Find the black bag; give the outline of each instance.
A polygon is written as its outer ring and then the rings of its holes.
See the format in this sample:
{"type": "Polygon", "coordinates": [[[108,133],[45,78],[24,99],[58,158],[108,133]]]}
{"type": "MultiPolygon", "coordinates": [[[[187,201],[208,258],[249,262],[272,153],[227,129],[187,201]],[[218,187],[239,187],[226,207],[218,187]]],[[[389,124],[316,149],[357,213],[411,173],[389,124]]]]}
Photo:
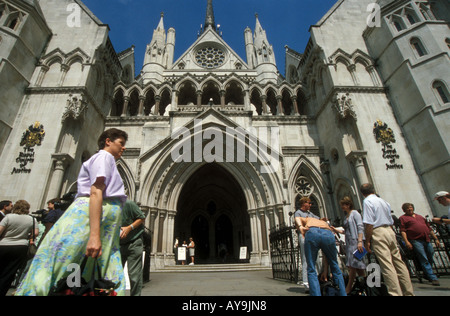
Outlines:
{"type": "Polygon", "coordinates": [[[351,291],[348,295],[349,296],[368,296],[367,290],[366,279],[367,278],[361,277],[357,277],[351,291]]]}
{"type": "Polygon", "coordinates": [[[390,296],[390,295],[386,286],[383,282],[382,284],[381,282],[380,287],[372,287],[366,286],[367,297],[368,296],[390,296]]]}
{"type": "Polygon", "coordinates": [[[33,225],[32,224],[32,229],[31,236],[29,242],[27,254],[27,260],[28,260],[32,259],[35,255],[37,251],[38,248],[35,242],[36,242],[35,229],[35,221],[34,217],[31,216],[33,225]]]}
{"type": "MultiPolygon", "coordinates": [[[[69,287],[67,277],[62,279],[58,281],[56,285],[52,287],[49,293],[49,296],[117,296],[116,290],[120,284],[120,282],[117,284],[109,280],[107,280],[101,277],[101,270],[97,258],[95,258],[94,267],[92,273],[91,279],[88,283],[82,277],[80,287],[72,286],[74,287],[69,287]],[[96,277],[96,272],[97,270],[98,277],[96,277]]],[[[88,257],[85,257],[81,265],[80,270],[80,276],[85,268],[87,261],[88,257]]]]}
{"type": "Polygon", "coordinates": [[[339,286],[335,283],[333,279],[331,279],[331,281],[320,282],[320,284],[321,292],[322,296],[340,296],[339,291],[339,286]]]}

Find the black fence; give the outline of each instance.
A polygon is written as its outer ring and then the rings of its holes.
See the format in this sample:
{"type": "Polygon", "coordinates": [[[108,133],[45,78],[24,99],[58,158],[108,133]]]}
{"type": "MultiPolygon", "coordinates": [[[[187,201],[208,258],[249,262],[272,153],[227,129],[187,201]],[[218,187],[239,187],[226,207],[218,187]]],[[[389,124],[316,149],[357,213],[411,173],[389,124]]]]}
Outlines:
{"type": "Polygon", "coordinates": [[[299,274],[301,271],[301,258],[300,249],[298,241],[298,236],[295,228],[291,226],[280,226],[282,227],[271,228],[269,236],[273,276],[274,278],[288,280],[297,283],[299,280],[299,274]]]}
{"type": "MultiPolygon", "coordinates": [[[[293,226],[278,226],[271,229],[269,236],[271,255],[273,278],[286,280],[297,283],[301,280],[301,256],[297,232],[293,226]]],[[[437,276],[450,275],[450,234],[448,228],[444,225],[435,224],[430,222],[431,227],[439,241],[440,247],[437,246],[435,240],[431,239],[433,245],[434,251],[433,271],[437,276]]],[[[414,253],[406,247],[401,236],[398,224],[394,228],[402,257],[407,266],[410,273],[411,277],[416,278],[421,282],[424,277],[424,273],[419,262],[415,257],[414,253]]],[[[339,260],[342,268],[346,269],[346,257],[344,253],[338,251],[339,260]]],[[[339,247],[338,242],[337,238],[337,247],[339,247]]],[[[343,271],[344,274],[348,271],[343,271]]]]}
{"type": "MultiPolygon", "coordinates": [[[[439,247],[433,237],[431,241],[434,249],[434,253],[432,266],[434,274],[438,277],[444,275],[450,275],[450,236],[449,231],[446,225],[441,225],[429,222],[431,228],[439,242],[439,247]]],[[[405,244],[401,235],[399,224],[397,221],[394,227],[400,251],[403,260],[406,264],[410,273],[410,276],[417,278],[421,283],[425,276],[420,264],[413,251],[408,249],[405,244]]]]}

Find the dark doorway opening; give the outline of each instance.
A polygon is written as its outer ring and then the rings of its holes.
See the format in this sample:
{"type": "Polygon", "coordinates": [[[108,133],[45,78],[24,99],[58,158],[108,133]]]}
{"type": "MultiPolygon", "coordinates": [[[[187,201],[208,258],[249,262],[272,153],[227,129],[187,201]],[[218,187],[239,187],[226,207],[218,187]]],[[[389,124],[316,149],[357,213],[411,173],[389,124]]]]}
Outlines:
{"type": "Polygon", "coordinates": [[[192,236],[196,245],[195,256],[195,264],[224,263],[232,263],[239,262],[239,253],[240,247],[246,246],[251,253],[251,235],[250,220],[244,193],[237,181],[226,169],[215,163],[210,163],[199,168],[184,184],[177,205],[177,214],[175,218],[174,237],[178,237],[180,241],[188,241],[192,236]]]}
{"type": "Polygon", "coordinates": [[[210,250],[209,241],[209,224],[205,217],[199,214],[193,221],[191,225],[192,238],[193,238],[195,245],[195,257],[200,260],[195,261],[198,262],[202,262],[208,259],[210,250]]]}
{"type": "Polygon", "coordinates": [[[223,214],[217,220],[215,224],[215,229],[216,239],[215,237],[218,260],[219,259],[221,263],[226,263],[234,259],[233,256],[234,252],[233,245],[233,226],[231,221],[227,215],[223,214]]]}

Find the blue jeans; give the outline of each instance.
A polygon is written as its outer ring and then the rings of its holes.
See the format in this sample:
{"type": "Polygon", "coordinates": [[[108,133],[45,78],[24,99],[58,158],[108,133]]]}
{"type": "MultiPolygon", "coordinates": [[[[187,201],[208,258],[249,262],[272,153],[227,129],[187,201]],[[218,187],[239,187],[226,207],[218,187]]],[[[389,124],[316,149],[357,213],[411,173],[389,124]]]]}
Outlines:
{"type": "Polygon", "coordinates": [[[315,227],[311,227],[305,234],[305,252],[307,264],[308,278],[311,296],[321,296],[320,286],[315,266],[319,250],[321,249],[326,257],[335,281],[339,288],[339,292],[340,296],[346,296],[344,279],[337,260],[337,252],[334,235],[331,231],[315,227]]]}
{"type": "Polygon", "coordinates": [[[423,269],[425,273],[430,280],[430,281],[437,280],[437,276],[433,272],[432,267],[434,251],[432,244],[423,240],[410,240],[410,242],[413,246],[415,254],[423,269]]]}

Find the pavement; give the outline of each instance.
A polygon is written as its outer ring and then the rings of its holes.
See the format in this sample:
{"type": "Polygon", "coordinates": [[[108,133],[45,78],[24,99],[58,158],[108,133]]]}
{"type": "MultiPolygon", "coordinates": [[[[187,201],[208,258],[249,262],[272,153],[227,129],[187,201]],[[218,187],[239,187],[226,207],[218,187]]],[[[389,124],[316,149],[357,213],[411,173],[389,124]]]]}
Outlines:
{"type": "MultiPolygon", "coordinates": [[[[233,270],[211,271],[207,269],[199,269],[200,265],[190,267],[188,266],[179,271],[175,270],[169,270],[170,272],[150,272],[150,282],[144,283],[141,296],[164,297],[181,297],[185,299],[191,297],[251,297],[255,298],[260,297],[297,297],[310,296],[306,292],[304,286],[284,280],[273,278],[271,269],[250,270],[240,269],[233,270]]],[[[431,283],[425,280],[421,283],[415,278],[411,278],[416,296],[450,296],[450,276],[442,276],[439,278],[440,286],[432,286],[431,283]]],[[[15,289],[11,288],[7,295],[11,296],[15,289]]]]}
{"type": "MultiPolygon", "coordinates": [[[[270,269],[258,271],[240,271],[218,272],[152,272],[150,275],[150,281],[144,284],[142,291],[142,296],[182,296],[186,297],[207,296],[232,296],[247,297],[270,296],[310,296],[305,291],[304,286],[284,280],[274,279],[270,269]]],[[[439,278],[440,286],[432,286],[431,283],[425,280],[421,283],[414,277],[412,281],[416,296],[450,296],[450,276],[442,276],[439,278]]]]}

